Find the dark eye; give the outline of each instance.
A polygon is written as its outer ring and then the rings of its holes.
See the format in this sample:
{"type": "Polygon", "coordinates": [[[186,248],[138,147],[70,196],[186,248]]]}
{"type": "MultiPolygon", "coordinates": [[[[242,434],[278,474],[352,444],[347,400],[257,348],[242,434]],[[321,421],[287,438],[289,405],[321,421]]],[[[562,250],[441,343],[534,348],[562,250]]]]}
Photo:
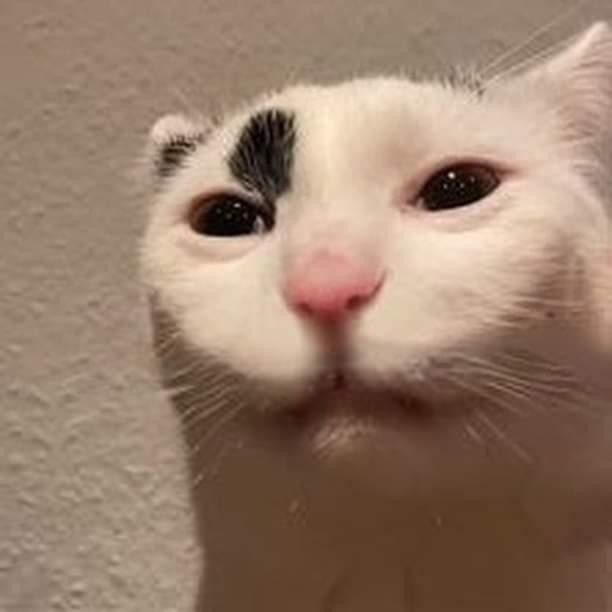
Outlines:
{"type": "Polygon", "coordinates": [[[190,220],[190,224],[193,230],[200,234],[219,237],[232,237],[256,234],[262,234],[272,229],[274,225],[274,218],[272,212],[263,206],[233,195],[221,195],[200,201],[193,209],[190,220]]]}
{"type": "Polygon", "coordinates": [[[475,164],[463,164],[449,167],[438,172],[429,179],[420,193],[420,202],[425,209],[435,211],[450,209],[465,206],[476,202],[486,197],[498,187],[500,180],[496,172],[488,166],[475,164]]]}

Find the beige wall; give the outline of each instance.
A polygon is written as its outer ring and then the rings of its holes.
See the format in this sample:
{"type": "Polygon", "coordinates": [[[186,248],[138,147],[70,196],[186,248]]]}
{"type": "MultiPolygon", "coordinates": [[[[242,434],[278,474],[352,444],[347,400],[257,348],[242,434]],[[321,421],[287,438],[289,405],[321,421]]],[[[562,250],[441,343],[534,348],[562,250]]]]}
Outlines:
{"type": "MultiPolygon", "coordinates": [[[[125,176],[155,115],[177,108],[215,109],[294,77],[326,79],[367,72],[406,68],[439,69],[455,58],[490,58],[577,0],[376,0],[185,0],[106,0],[1,0],[0,5],[0,280],[0,611],[5,612],[92,611],[188,611],[195,582],[197,553],[192,542],[185,482],[174,419],[151,383],[145,313],[138,285],[134,254],[146,204],[125,176]]],[[[598,16],[612,16],[607,0],[595,0],[552,33],[551,41],[598,16]]]]}

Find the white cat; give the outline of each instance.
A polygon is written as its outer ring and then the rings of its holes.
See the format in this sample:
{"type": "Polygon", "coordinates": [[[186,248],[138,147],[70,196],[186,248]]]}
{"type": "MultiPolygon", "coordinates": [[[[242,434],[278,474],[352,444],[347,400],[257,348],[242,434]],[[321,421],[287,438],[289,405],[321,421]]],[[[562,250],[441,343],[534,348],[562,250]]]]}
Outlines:
{"type": "Polygon", "coordinates": [[[561,53],[522,74],[483,81],[423,82],[384,78],[356,80],[329,87],[301,86],[265,96],[217,125],[173,115],[159,120],[150,134],[150,160],[157,182],[142,254],[162,372],[183,422],[195,481],[194,496],[205,559],[198,609],[207,612],[601,612],[612,609],[612,576],[607,564],[607,540],[612,531],[611,306],[612,212],[600,189],[608,174],[601,154],[612,125],[612,32],[598,23],[561,53]]]}

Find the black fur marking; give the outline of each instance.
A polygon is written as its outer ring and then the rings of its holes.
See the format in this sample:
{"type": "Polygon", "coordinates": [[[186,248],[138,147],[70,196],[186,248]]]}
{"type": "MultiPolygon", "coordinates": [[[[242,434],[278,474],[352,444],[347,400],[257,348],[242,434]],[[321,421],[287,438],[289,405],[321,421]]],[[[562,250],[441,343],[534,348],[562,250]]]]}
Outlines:
{"type": "Polygon", "coordinates": [[[476,72],[463,69],[457,67],[453,67],[450,72],[447,78],[447,82],[454,88],[467,90],[475,94],[479,98],[483,96],[485,92],[484,82],[476,72]]]}
{"type": "Polygon", "coordinates": [[[228,160],[228,166],[233,176],[247,190],[259,192],[268,202],[273,203],[277,198],[290,189],[296,136],[294,114],[278,109],[269,109],[258,113],[251,117],[241,133],[238,142],[228,160]]]}
{"type": "Polygon", "coordinates": [[[190,134],[179,134],[173,135],[166,141],[160,145],[155,162],[156,172],[159,177],[164,178],[171,176],[180,168],[187,156],[193,153],[199,144],[205,140],[205,135],[202,131],[190,134]]]}

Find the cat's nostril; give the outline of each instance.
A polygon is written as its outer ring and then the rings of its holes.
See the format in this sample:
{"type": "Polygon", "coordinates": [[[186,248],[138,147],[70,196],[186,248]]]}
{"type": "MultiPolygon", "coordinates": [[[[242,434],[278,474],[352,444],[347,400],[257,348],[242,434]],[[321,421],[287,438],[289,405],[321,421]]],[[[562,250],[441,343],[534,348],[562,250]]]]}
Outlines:
{"type": "Polygon", "coordinates": [[[312,309],[308,303],[298,303],[293,307],[301,314],[307,316],[309,316],[313,314],[313,310],[312,309]]]}
{"type": "Polygon", "coordinates": [[[367,296],[357,295],[353,295],[348,298],[346,304],[346,308],[349,310],[354,310],[358,308],[366,302],[367,302],[367,296]]]}

